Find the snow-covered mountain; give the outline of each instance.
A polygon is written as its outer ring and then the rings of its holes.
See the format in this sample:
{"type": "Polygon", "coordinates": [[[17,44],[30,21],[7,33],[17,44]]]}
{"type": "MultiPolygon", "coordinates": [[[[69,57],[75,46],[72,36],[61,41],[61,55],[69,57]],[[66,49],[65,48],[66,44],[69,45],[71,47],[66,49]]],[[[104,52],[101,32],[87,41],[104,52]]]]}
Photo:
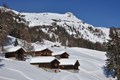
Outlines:
{"type": "MultiPolygon", "coordinates": [[[[31,27],[40,26],[52,26],[54,24],[58,25],[65,29],[69,35],[71,35],[75,37],[76,38],[83,38],[83,39],[91,41],[95,43],[95,42],[99,42],[102,43],[107,41],[108,38],[109,40],[109,29],[107,28],[99,27],[95,27],[91,25],[86,23],[79,19],[70,12],[68,12],[64,14],[52,13],[22,13],[20,14],[24,16],[21,16],[26,19],[26,21],[30,22],[29,23],[30,28],[31,27]]],[[[51,30],[51,33],[48,29],[42,28],[42,31],[50,35],[51,36],[53,35],[57,37],[57,35],[53,32],[51,30]]],[[[55,29],[57,28],[53,28],[53,31],[57,30],[55,29]]]]}
{"type": "MultiPolygon", "coordinates": [[[[66,45],[70,47],[82,47],[92,49],[101,50],[105,50],[105,46],[101,44],[104,42],[108,42],[107,41],[109,38],[109,28],[99,27],[95,27],[92,25],[88,24],[83,21],[79,19],[70,12],[64,13],[66,14],[50,13],[21,13],[14,10],[8,9],[1,7],[0,8],[1,13],[4,13],[0,16],[7,20],[9,19],[6,19],[6,15],[9,16],[13,20],[10,20],[10,23],[14,26],[10,26],[12,31],[10,31],[9,35],[22,39],[26,40],[25,39],[29,37],[31,37],[32,38],[31,40],[32,42],[41,41],[45,39],[45,40],[49,40],[49,41],[61,43],[61,45],[66,45]],[[7,14],[5,14],[6,12],[7,14]],[[26,35],[24,34],[28,34],[26,35]],[[28,35],[29,34],[29,36],[28,35]]],[[[9,24],[7,23],[5,24],[9,26],[9,24]]],[[[4,21],[1,23],[4,24],[4,21]]]]}

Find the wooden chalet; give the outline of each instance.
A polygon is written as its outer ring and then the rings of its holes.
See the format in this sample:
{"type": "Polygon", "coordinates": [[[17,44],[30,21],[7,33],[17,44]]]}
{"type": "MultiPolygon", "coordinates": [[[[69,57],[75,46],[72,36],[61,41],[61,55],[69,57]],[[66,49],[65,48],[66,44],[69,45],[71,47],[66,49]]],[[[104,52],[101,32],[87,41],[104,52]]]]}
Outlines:
{"type": "Polygon", "coordinates": [[[56,52],[52,53],[52,56],[56,57],[58,59],[65,58],[69,58],[69,54],[67,52],[63,51],[61,52],[56,52]]]}
{"type": "Polygon", "coordinates": [[[50,57],[48,56],[44,57],[42,56],[40,57],[33,57],[30,62],[30,64],[37,66],[41,68],[45,68],[54,69],[59,69],[59,65],[60,63],[55,57],[51,57],[50,55],[50,57]]]}
{"type": "Polygon", "coordinates": [[[22,47],[18,46],[14,47],[13,47],[7,50],[7,53],[6,51],[5,56],[6,58],[10,58],[20,60],[24,60],[24,55],[26,52],[22,47]]]}
{"type": "Polygon", "coordinates": [[[38,48],[40,49],[36,49],[35,51],[32,51],[33,56],[52,56],[52,51],[50,49],[46,48],[38,48]]]}
{"type": "Polygon", "coordinates": [[[71,70],[79,70],[79,68],[80,64],[78,60],[70,59],[60,59],[59,62],[60,62],[59,67],[60,65],[60,69],[71,70]]]}

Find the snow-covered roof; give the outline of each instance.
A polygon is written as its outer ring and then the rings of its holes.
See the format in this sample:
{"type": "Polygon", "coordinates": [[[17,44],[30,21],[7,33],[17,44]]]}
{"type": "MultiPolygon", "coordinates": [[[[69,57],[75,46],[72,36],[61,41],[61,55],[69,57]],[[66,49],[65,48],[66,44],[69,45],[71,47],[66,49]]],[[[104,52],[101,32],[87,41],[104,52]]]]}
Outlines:
{"type": "Polygon", "coordinates": [[[78,61],[75,59],[61,59],[59,61],[61,66],[62,65],[76,65],[74,64],[78,61]]]}
{"type": "Polygon", "coordinates": [[[40,57],[33,57],[30,62],[31,63],[49,63],[56,59],[55,57],[50,56],[42,57],[44,56],[40,57]]]}
{"type": "Polygon", "coordinates": [[[39,48],[35,48],[34,51],[41,51],[49,48],[45,47],[41,47],[39,48]]]}
{"type": "Polygon", "coordinates": [[[11,48],[10,48],[6,51],[9,52],[16,52],[18,50],[22,48],[24,50],[21,46],[16,46],[11,48]]]}
{"type": "Polygon", "coordinates": [[[52,55],[60,55],[67,52],[63,51],[59,51],[57,52],[53,52],[52,55]]]}
{"type": "Polygon", "coordinates": [[[35,52],[39,51],[43,51],[43,50],[47,49],[51,50],[46,46],[43,46],[39,44],[39,45],[34,43],[32,44],[34,47],[35,48],[31,51],[37,51],[35,52]]]}

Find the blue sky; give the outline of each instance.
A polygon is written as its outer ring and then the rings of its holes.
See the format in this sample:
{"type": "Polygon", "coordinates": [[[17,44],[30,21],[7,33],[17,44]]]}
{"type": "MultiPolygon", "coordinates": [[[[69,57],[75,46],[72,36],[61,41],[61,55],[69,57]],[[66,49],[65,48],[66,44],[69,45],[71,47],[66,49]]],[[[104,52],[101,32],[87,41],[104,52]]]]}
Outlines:
{"type": "Polygon", "coordinates": [[[91,24],[95,26],[112,27],[110,26],[120,27],[120,0],[0,0],[0,5],[4,4],[2,3],[6,3],[10,6],[9,7],[18,11],[27,12],[47,12],[62,13],[71,12],[75,15],[80,19],[87,23],[91,24]]]}

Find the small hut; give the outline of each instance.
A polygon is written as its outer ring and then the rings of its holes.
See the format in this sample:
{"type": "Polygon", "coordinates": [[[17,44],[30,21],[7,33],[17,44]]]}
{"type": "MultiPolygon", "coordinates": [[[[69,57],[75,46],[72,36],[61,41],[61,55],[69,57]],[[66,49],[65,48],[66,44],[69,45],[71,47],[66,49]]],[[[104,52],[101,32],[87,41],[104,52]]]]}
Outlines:
{"type": "Polygon", "coordinates": [[[33,57],[30,62],[30,64],[43,68],[56,69],[60,68],[59,67],[60,62],[54,57],[45,56],[47,57],[40,56],[42,57],[33,57]]]}
{"type": "Polygon", "coordinates": [[[16,46],[11,48],[10,48],[6,51],[5,56],[6,58],[10,58],[20,60],[24,60],[24,54],[27,52],[20,46],[16,46]]]}
{"type": "Polygon", "coordinates": [[[69,56],[69,54],[67,52],[63,51],[59,52],[56,52],[52,53],[52,56],[56,57],[58,59],[64,58],[68,58],[69,56]]]}
{"type": "Polygon", "coordinates": [[[44,48],[35,49],[33,52],[32,50],[33,56],[52,56],[52,51],[50,49],[46,48],[42,47],[44,48]]]}
{"type": "Polygon", "coordinates": [[[71,70],[79,70],[79,68],[78,68],[80,65],[79,61],[74,59],[60,59],[59,62],[60,62],[59,66],[60,64],[60,69],[71,70]]]}

